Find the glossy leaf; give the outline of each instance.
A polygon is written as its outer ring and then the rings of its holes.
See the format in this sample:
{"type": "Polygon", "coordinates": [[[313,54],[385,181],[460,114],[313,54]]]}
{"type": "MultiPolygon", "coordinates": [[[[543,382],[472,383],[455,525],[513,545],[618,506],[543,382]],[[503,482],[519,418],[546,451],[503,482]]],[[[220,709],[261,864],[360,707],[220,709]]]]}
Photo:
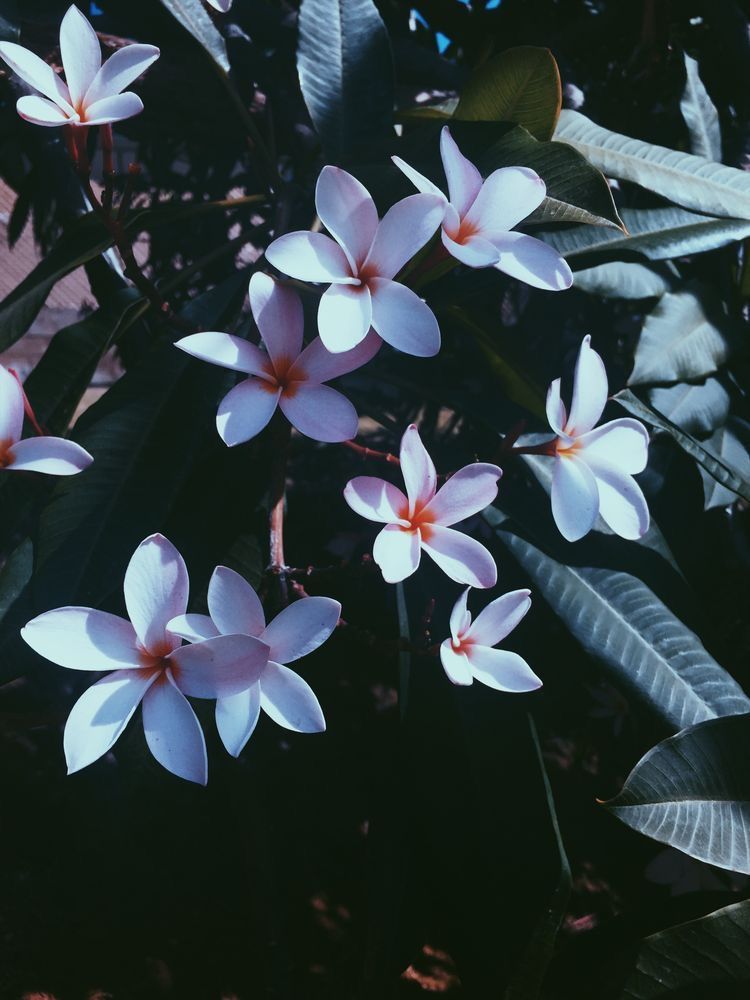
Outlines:
{"type": "Polygon", "coordinates": [[[672,386],[653,388],[649,394],[649,401],[652,406],[683,430],[689,433],[702,435],[709,434],[725,423],[729,413],[730,397],[720,380],[710,376],[704,382],[694,383],[680,383],[672,386]]]}
{"type": "Polygon", "coordinates": [[[690,135],[691,153],[718,162],[722,157],[722,146],[718,112],[707,92],[699,73],[698,62],[684,52],[686,75],[685,87],[680,102],[680,109],[690,135]]]}
{"type": "Polygon", "coordinates": [[[654,267],[634,262],[614,261],[574,272],[574,287],[587,293],[607,298],[640,299],[660,297],[671,289],[674,281],[673,277],[654,267]]]}
{"type": "Polygon", "coordinates": [[[226,45],[223,37],[213,22],[202,0],[161,0],[163,5],[183,26],[207,52],[224,73],[229,73],[230,67],[226,45]]]}
{"type": "MultiPolygon", "coordinates": [[[[726,425],[716,430],[712,436],[703,443],[705,450],[738,473],[746,482],[750,483],[750,454],[747,447],[750,442],[750,424],[735,417],[726,425]]],[[[737,500],[737,494],[720,483],[700,467],[704,487],[705,509],[728,506],[737,500]]]]}

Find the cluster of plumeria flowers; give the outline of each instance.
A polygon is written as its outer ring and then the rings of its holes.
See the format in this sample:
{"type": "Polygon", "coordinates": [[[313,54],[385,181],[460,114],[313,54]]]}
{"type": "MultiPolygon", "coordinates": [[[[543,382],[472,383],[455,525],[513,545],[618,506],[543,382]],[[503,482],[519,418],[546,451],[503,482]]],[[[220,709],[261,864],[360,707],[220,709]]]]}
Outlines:
{"type": "MultiPolygon", "coordinates": [[[[351,441],[357,433],[358,415],[350,400],[326,383],[363,366],[386,344],[410,355],[429,358],[440,351],[440,328],[431,308],[407,283],[410,263],[439,234],[438,250],[467,267],[493,267],[535,287],[559,292],[573,283],[569,266],[548,244],[513,229],[539,207],[547,193],[541,177],[526,167],[505,167],[483,178],[444,127],[440,147],[449,195],[398,157],[392,159],[419,191],[397,202],[380,219],[373,198],[359,180],[343,169],[326,165],[320,173],[314,195],[318,216],[329,235],[315,231],[281,234],[267,247],[266,260],[288,278],[325,285],[317,313],[318,336],[305,346],[303,308],[298,294],[282,281],[256,270],[249,284],[249,302],[262,344],[223,332],[201,332],[180,339],[175,346],[191,355],[245,376],[219,403],[216,429],[228,447],[248,441],[267,427],[277,408],[299,433],[323,443],[351,441]]],[[[260,599],[246,580],[226,567],[216,567],[207,590],[208,615],[188,613],[188,573],[181,555],[167,539],[156,533],[139,544],[124,574],[124,596],[129,620],[93,608],[63,607],[40,614],[23,628],[22,637],[38,654],[65,668],[106,673],[81,695],[65,726],[64,747],[69,772],[76,772],[108,753],[140,705],[146,742],[157,762],[180,777],[205,785],[208,772],[204,734],[188,698],[216,700],[216,725],[227,752],[238,757],[256,728],[261,710],[282,727],[306,734],[325,730],[324,713],[311,687],[288,664],[314,651],[332,635],[342,608],[333,598],[304,596],[286,607],[267,625],[260,599]]],[[[457,528],[495,501],[502,472],[497,465],[475,461],[449,476],[439,489],[436,469],[413,423],[403,434],[398,461],[406,492],[384,479],[359,475],[346,484],[343,498],[358,515],[383,525],[374,542],[373,556],[387,583],[399,583],[416,572],[424,551],[450,579],[465,586],[450,615],[450,636],[438,648],[445,675],[457,686],[480,682],[502,692],[531,692],[542,683],[520,655],[497,647],[523,619],[531,605],[529,590],[518,590],[491,600],[473,621],[467,606],[470,588],[489,589],[497,584],[497,566],[486,546],[457,528]]],[[[575,542],[593,529],[599,517],[614,533],[633,540],[649,530],[649,509],[634,476],[647,466],[648,433],[639,421],[625,417],[598,426],[609,395],[605,366],[585,336],[578,355],[569,412],[562,399],[560,378],[550,384],[546,410],[554,438],[543,445],[512,450],[545,456],[554,462],[551,493],[552,516],[565,539],[575,542]]],[[[65,82],[35,54],[17,44],[0,42],[0,57],[38,94],[20,97],[17,112],[27,120],[44,126],[108,126],[143,110],[140,97],[124,90],[160,56],[153,45],[127,45],[102,64],[98,36],[82,13],[72,6],[63,19],[59,38],[65,82]]],[[[0,469],[68,475],[84,471],[93,458],[73,441],[45,436],[16,376],[0,366],[0,469]],[[38,436],[21,439],[26,415],[38,436]]],[[[218,12],[228,11],[232,0],[207,0],[218,12]]]]}

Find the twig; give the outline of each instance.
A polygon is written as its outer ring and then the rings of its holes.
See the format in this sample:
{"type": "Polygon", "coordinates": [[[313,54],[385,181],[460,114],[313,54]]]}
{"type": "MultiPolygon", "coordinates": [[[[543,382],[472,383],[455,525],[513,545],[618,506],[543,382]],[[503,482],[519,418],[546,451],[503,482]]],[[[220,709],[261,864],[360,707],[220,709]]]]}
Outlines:
{"type": "Polygon", "coordinates": [[[284,517],[285,509],[287,464],[291,427],[281,413],[276,412],[274,434],[272,441],[273,455],[270,479],[269,554],[270,558],[268,572],[276,579],[278,586],[278,603],[284,608],[289,602],[286,561],[284,547],[284,517]]]}
{"type": "Polygon", "coordinates": [[[400,465],[400,459],[396,456],[390,453],[371,449],[365,446],[358,444],[354,441],[340,442],[343,446],[348,448],[366,460],[369,459],[381,461],[391,464],[400,465]]]}

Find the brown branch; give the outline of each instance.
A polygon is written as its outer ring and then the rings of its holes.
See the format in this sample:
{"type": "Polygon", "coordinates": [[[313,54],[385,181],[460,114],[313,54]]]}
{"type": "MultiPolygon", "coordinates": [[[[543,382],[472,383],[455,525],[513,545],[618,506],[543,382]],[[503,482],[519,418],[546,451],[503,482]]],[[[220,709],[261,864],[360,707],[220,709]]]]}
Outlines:
{"type": "Polygon", "coordinates": [[[345,441],[340,443],[366,460],[369,459],[381,461],[400,466],[400,459],[396,456],[390,453],[371,449],[365,446],[359,444],[354,441],[345,441]]]}

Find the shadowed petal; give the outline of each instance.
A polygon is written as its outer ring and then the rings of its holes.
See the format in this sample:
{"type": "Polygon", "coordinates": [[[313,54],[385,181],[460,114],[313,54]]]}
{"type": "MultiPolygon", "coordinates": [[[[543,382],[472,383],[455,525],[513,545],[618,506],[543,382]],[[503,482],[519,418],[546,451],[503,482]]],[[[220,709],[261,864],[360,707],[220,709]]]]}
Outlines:
{"type": "Polygon", "coordinates": [[[120,93],[130,84],[145,72],[159,57],[160,51],[156,46],[145,44],[130,44],[114,52],[105,62],[94,78],[85,95],[85,105],[90,106],[103,98],[115,96],[120,93]]]}
{"type": "Polygon", "coordinates": [[[190,613],[176,616],[167,623],[167,628],[169,632],[191,643],[201,642],[208,639],[213,638],[220,634],[211,617],[207,615],[190,613]]]}
{"type": "Polygon", "coordinates": [[[224,566],[217,566],[214,571],[210,581],[207,595],[209,611],[214,622],[221,633],[260,636],[265,627],[265,616],[261,602],[252,586],[238,573],[224,566]]]}
{"type": "Polygon", "coordinates": [[[552,247],[540,240],[522,233],[512,232],[492,240],[499,253],[499,258],[495,266],[508,275],[534,287],[551,291],[561,291],[570,287],[573,280],[571,271],[566,261],[552,247]]]}
{"type": "Polygon", "coordinates": [[[382,571],[384,580],[389,583],[396,583],[405,579],[417,570],[420,559],[419,531],[406,529],[394,524],[387,524],[377,536],[373,548],[373,558],[382,571]]]}
{"type": "Polygon", "coordinates": [[[101,66],[101,47],[95,31],[87,19],[74,5],[67,10],[60,27],[60,48],[63,66],[72,104],[78,108],[101,66]]]}
{"type": "Polygon", "coordinates": [[[315,385],[303,382],[291,383],[287,391],[282,393],[279,403],[282,412],[298,431],[314,440],[322,442],[338,442],[350,440],[356,436],[358,427],[358,415],[352,403],[338,391],[326,385],[315,385]]]}
{"type": "Polygon", "coordinates": [[[442,222],[445,208],[445,198],[426,194],[415,194],[401,200],[391,207],[380,222],[371,248],[363,269],[370,275],[391,279],[433,236],[442,222]]]}
{"type": "Polygon", "coordinates": [[[183,338],[175,342],[175,346],[196,358],[232,370],[267,378],[272,376],[273,372],[269,356],[258,347],[239,337],[221,332],[201,332],[183,338]]]}
{"type": "Polygon", "coordinates": [[[0,443],[15,443],[20,438],[22,430],[24,417],[24,403],[22,390],[16,379],[0,364],[0,443]]]}
{"type": "Polygon", "coordinates": [[[443,230],[441,234],[442,243],[448,252],[456,259],[467,266],[475,268],[480,268],[495,265],[499,258],[499,252],[493,244],[481,236],[470,237],[461,243],[455,241],[443,230]]]}
{"type": "Polygon", "coordinates": [[[454,639],[459,640],[467,631],[471,623],[471,615],[467,607],[468,594],[470,589],[467,587],[458,598],[452,610],[450,617],[450,626],[451,634],[454,639]]]}
{"type": "Polygon", "coordinates": [[[503,650],[499,650],[478,645],[467,647],[467,656],[475,679],[497,690],[512,693],[521,693],[535,690],[542,686],[541,680],[537,677],[523,658],[514,652],[503,650]]]}
{"type": "Polygon", "coordinates": [[[315,282],[353,282],[351,268],[344,252],[334,240],[323,234],[304,231],[299,231],[280,236],[270,244],[266,251],[266,259],[281,272],[297,279],[315,282]]]}
{"type": "Polygon", "coordinates": [[[451,135],[447,126],[441,130],[440,148],[442,161],[448,184],[450,201],[461,217],[465,216],[477,197],[482,187],[482,177],[477,168],[461,153],[451,135]]]}
{"type": "Polygon", "coordinates": [[[316,337],[302,352],[289,374],[290,379],[307,380],[314,383],[322,383],[353,371],[369,362],[379,351],[383,342],[377,333],[371,329],[363,340],[356,346],[348,351],[333,353],[327,350],[320,337],[316,337]]]}
{"type": "Polygon", "coordinates": [[[87,107],[85,113],[85,124],[92,125],[106,124],[121,121],[139,114],[143,111],[143,104],[141,98],[133,92],[126,92],[115,96],[104,98],[87,107]]]}
{"type": "Polygon", "coordinates": [[[148,691],[143,699],[142,712],[145,737],[152,754],[161,765],[177,776],[203,785],[207,783],[207,756],[204,736],[196,715],[186,699],[176,686],[169,671],[165,671],[148,691]]]}
{"type": "Polygon", "coordinates": [[[226,444],[232,447],[250,440],[264,429],[271,419],[278,403],[281,391],[264,380],[251,377],[235,386],[222,400],[218,407],[216,421],[218,433],[226,444]]]}
{"type": "Polygon", "coordinates": [[[353,176],[346,171],[333,166],[324,166],[318,178],[316,189],[316,210],[325,227],[342,247],[347,256],[354,274],[364,261],[377,231],[378,221],[377,209],[367,189],[353,176]]]}
{"type": "Polygon", "coordinates": [[[12,448],[12,457],[6,468],[21,471],[29,471],[60,476],[74,475],[86,469],[93,461],[93,457],[79,445],[67,439],[43,436],[19,441],[12,448]]]}
{"type": "Polygon", "coordinates": [[[448,479],[429,503],[426,509],[435,523],[443,525],[452,525],[483,510],[495,500],[498,490],[498,482],[502,474],[502,469],[494,465],[483,463],[474,463],[458,471],[448,479]]]}
{"type": "Polygon", "coordinates": [[[146,538],[135,551],[126,570],[123,587],[126,605],[130,619],[143,646],[153,655],[165,655],[175,647],[175,640],[167,630],[167,623],[173,618],[186,612],[189,584],[187,571],[183,558],[172,543],[162,535],[157,533],[146,538]]]}
{"type": "Polygon", "coordinates": [[[568,434],[578,436],[590,431],[600,418],[607,401],[608,385],[606,370],[599,354],[590,347],[591,338],[588,334],[583,339],[575,367],[572,402],[568,422],[565,429],[568,434]]]}
{"type": "Polygon", "coordinates": [[[370,520],[386,523],[400,523],[407,527],[408,521],[404,519],[408,511],[408,501],[400,489],[388,482],[376,477],[360,476],[348,481],[344,491],[344,497],[351,508],[357,513],[370,520]]]}
{"type": "Polygon", "coordinates": [[[613,462],[599,458],[591,461],[586,454],[585,459],[596,480],[599,498],[599,514],[613,531],[621,537],[632,540],[642,537],[649,528],[649,512],[646,500],[640,488],[634,479],[613,462]]]}
{"type": "Polygon", "coordinates": [[[418,429],[415,424],[410,424],[402,437],[400,448],[401,469],[409,501],[409,510],[412,515],[427,504],[435,495],[437,478],[435,468],[431,458],[421,440],[418,429]]]}
{"type": "Polygon", "coordinates": [[[599,494],[594,476],[585,463],[571,456],[556,458],[552,481],[551,496],[552,512],[556,525],[565,539],[572,542],[580,539],[593,528],[599,509],[599,494]]]}
{"type": "Polygon", "coordinates": [[[367,286],[331,285],[321,297],[318,312],[318,325],[321,340],[326,349],[334,353],[349,352],[364,340],[371,326],[373,309],[370,290],[367,286]]]}
{"type": "Polygon", "coordinates": [[[648,459],[649,434],[644,425],[633,418],[619,418],[584,434],[578,439],[578,448],[582,458],[589,464],[595,461],[602,460],[615,465],[622,471],[632,475],[642,472],[646,466],[648,459]]]}
{"type": "Polygon", "coordinates": [[[254,318],[274,366],[279,371],[283,373],[293,360],[297,358],[302,348],[304,319],[300,298],[294,291],[280,284],[269,276],[260,272],[254,272],[249,284],[249,299],[254,318]]]}
{"type": "Polygon", "coordinates": [[[440,643],[440,659],[446,674],[453,684],[467,686],[473,684],[473,675],[467,658],[464,652],[455,650],[449,638],[440,643]]]}
{"type": "Polygon", "coordinates": [[[27,95],[18,99],[16,106],[17,112],[22,118],[31,123],[47,127],[55,127],[69,123],[70,119],[67,113],[56,104],[45,98],[34,95],[27,95]]]}
{"type": "Polygon", "coordinates": [[[256,728],[260,713],[261,704],[260,683],[256,683],[250,688],[234,696],[217,699],[215,716],[218,732],[227,751],[234,757],[239,756],[256,728]]]}
{"type": "Polygon", "coordinates": [[[70,96],[68,88],[50,66],[31,51],[18,44],[9,42],[0,42],[0,55],[7,64],[23,81],[58,105],[70,115],[76,114],[70,101],[70,96]]]}
{"type": "Polygon", "coordinates": [[[106,671],[125,668],[138,668],[140,664],[137,635],[131,623],[117,616],[94,609],[79,607],[64,607],[47,612],[33,619],[21,631],[21,636],[35,652],[61,666],[76,670],[106,671]]]}
{"type": "Polygon", "coordinates": [[[420,193],[430,194],[440,198],[447,204],[448,200],[441,189],[426,177],[408,164],[398,156],[392,156],[391,159],[395,166],[413,183],[420,193]]]}
{"type": "Polygon", "coordinates": [[[503,167],[492,172],[483,183],[482,188],[465,217],[466,221],[477,227],[478,231],[489,237],[510,230],[537,208],[544,199],[546,192],[544,181],[531,169],[524,167],[503,167]]]}
{"type": "Polygon", "coordinates": [[[428,530],[422,530],[422,547],[451,579],[466,585],[484,589],[494,586],[497,581],[497,567],[490,553],[484,545],[467,535],[448,527],[437,525],[430,525],[428,530]]]}
{"type": "Polygon", "coordinates": [[[382,339],[398,350],[419,357],[433,357],[439,352],[441,342],[439,326],[432,310],[414,291],[399,283],[381,278],[370,280],[372,296],[372,325],[382,339]]]}
{"type": "MultiPolygon", "coordinates": [[[[260,638],[270,647],[269,659],[278,663],[287,663],[292,662],[312,652],[328,639],[336,627],[341,613],[341,606],[339,602],[327,597],[317,596],[303,598],[284,608],[265,629],[260,638]]],[[[265,672],[261,684],[265,684],[265,672]]]]}
{"type": "Polygon", "coordinates": [[[495,646],[514,630],[528,612],[531,606],[530,593],[529,589],[520,589],[505,594],[494,600],[482,610],[466,633],[466,638],[480,645],[490,647],[495,646]]]}
{"type": "Polygon", "coordinates": [[[303,733],[324,732],[326,727],[324,716],[317,698],[307,682],[295,672],[282,664],[269,661],[268,668],[264,671],[260,684],[262,708],[274,722],[288,729],[303,733]]]}
{"type": "Polygon", "coordinates": [[[192,697],[212,699],[236,694],[248,688],[257,681],[268,660],[269,646],[256,637],[246,635],[220,635],[205,641],[177,648],[168,657],[175,683],[183,693],[192,697]]]}
{"type": "Polygon", "coordinates": [[[555,433],[567,439],[567,435],[565,435],[564,428],[567,422],[567,414],[566,409],[561,397],[561,379],[557,378],[551,383],[547,393],[546,402],[546,415],[552,429],[555,433]]]}

